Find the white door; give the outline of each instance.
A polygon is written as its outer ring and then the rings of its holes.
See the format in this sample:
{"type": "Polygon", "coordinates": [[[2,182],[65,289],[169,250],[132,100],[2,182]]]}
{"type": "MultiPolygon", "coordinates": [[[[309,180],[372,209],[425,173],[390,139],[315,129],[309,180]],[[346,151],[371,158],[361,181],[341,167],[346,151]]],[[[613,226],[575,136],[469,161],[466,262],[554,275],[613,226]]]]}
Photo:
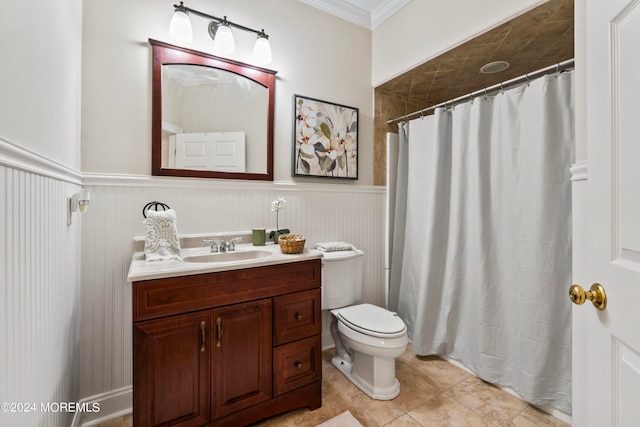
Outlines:
{"type": "Polygon", "coordinates": [[[208,133],[182,133],[176,135],[176,144],[175,167],[181,169],[208,170],[230,172],[245,172],[245,132],[210,132],[208,133]]]}
{"type": "Polygon", "coordinates": [[[217,133],[209,133],[212,146],[212,150],[211,169],[216,171],[237,172],[245,172],[245,136],[244,132],[221,132],[217,133]]]}
{"type": "Polygon", "coordinates": [[[598,310],[588,301],[583,306],[574,306],[574,330],[584,333],[585,345],[574,347],[574,398],[574,425],[596,427],[619,426],[640,426],[640,299],[640,0],[586,0],[586,133],[588,152],[588,175],[585,207],[588,227],[586,241],[588,252],[584,286],[587,290],[593,281],[600,283],[606,291],[607,305],[603,311],[598,310]]]}
{"type": "Polygon", "coordinates": [[[175,167],[180,169],[203,170],[207,170],[211,154],[211,150],[207,141],[207,133],[182,133],[176,135],[176,142],[175,167]]]}

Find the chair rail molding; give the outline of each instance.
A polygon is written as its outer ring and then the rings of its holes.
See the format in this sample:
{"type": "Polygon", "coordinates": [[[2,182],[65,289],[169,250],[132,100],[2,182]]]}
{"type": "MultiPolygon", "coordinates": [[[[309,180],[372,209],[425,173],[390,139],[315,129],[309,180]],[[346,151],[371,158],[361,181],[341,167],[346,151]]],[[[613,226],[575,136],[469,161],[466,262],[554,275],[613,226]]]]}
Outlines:
{"type": "Polygon", "coordinates": [[[12,168],[52,178],[73,184],[81,185],[82,181],[82,173],[66,166],[46,158],[38,154],[25,149],[14,143],[0,137],[0,164],[12,168]]]}

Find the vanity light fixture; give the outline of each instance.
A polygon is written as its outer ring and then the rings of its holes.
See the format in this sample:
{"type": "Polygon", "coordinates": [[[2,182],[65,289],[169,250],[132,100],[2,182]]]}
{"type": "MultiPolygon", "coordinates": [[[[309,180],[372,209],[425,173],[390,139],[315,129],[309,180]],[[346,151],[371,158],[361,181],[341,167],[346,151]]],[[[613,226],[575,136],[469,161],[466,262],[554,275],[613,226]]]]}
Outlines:
{"type": "Polygon", "coordinates": [[[170,37],[182,42],[189,43],[193,42],[193,35],[191,23],[189,17],[189,13],[182,3],[178,6],[174,5],[175,11],[170,22],[169,33],[170,37]]]}
{"type": "Polygon", "coordinates": [[[79,192],[67,198],[67,203],[68,207],[67,214],[67,225],[70,226],[72,222],[72,213],[79,210],[82,214],[88,210],[90,202],[90,190],[86,189],[81,189],[79,192]]]}
{"type": "Polygon", "coordinates": [[[272,54],[270,44],[268,40],[268,36],[264,33],[263,29],[258,35],[253,51],[253,56],[256,63],[263,64],[267,64],[271,63],[272,59],[272,54]]]}
{"type": "Polygon", "coordinates": [[[174,14],[171,20],[169,30],[169,36],[177,40],[188,43],[193,40],[193,33],[189,15],[195,15],[210,20],[208,29],[210,35],[214,42],[214,54],[222,56],[227,56],[233,54],[235,50],[235,45],[232,30],[232,28],[254,33],[258,36],[253,51],[253,62],[260,65],[265,65],[271,63],[272,59],[271,48],[268,40],[268,36],[263,29],[259,31],[227,20],[228,17],[220,18],[186,7],[181,0],[179,5],[174,5],[174,14]]]}

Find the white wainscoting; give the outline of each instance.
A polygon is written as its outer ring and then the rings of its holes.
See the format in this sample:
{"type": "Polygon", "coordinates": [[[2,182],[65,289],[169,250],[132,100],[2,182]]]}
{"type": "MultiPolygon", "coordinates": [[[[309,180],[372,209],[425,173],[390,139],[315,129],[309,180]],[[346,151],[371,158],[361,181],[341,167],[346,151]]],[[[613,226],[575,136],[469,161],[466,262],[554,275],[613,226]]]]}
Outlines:
{"type": "Polygon", "coordinates": [[[81,218],[75,213],[73,225],[67,226],[67,197],[78,191],[80,182],[78,173],[48,161],[0,139],[0,402],[12,404],[13,412],[5,412],[5,407],[0,414],[0,426],[69,426],[74,413],[59,410],[59,404],[77,402],[79,395],[79,330],[80,244],[81,218]]]}
{"type": "Polygon", "coordinates": [[[133,238],[144,235],[142,208],[149,201],[162,201],[177,212],[179,234],[248,230],[255,227],[275,228],[275,213],[270,211],[272,199],[286,197],[287,207],[280,212],[279,226],[306,235],[308,248],[321,241],[345,240],[365,251],[363,301],[384,305],[384,236],[386,187],[354,185],[345,181],[309,183],[275,183],[141,177],[85,175],[83,187],[91,189],[91,209],[84,215],[82,234],[82,263],[80,365],[80,395],[86,399],[130,386],[132,382],[132,346],[131,285],[126,279],[133,248],[133,238]]]}

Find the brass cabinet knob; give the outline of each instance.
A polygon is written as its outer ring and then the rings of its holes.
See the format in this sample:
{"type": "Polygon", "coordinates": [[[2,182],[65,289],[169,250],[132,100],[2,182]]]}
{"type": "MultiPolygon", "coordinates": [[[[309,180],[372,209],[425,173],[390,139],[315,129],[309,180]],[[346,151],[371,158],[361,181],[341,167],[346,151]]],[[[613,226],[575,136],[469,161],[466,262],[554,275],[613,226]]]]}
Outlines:
{"type": "Polygon", "coordinates": [[[303,366],[303,364],[301,362],[297,361],[296,360],[295,365],[298,370],[302,370],[303,366]]]}
{"type": "Polygon", "coordinates": [[[302,321],[303,319],[303,315],[302,315],[298,313],[296,314],[296,318],[298,321],[302,321]]]}
{"type": "Polygon", "coordinates": [[[574,285],[569,288],[569,297],[573,303],[579,305],[583,304],[586,300],[590,300],[597,309],[604,310],[607,303],[606,293],[603,286],[595,282],[587,292],[579,285],[574,285]]]}

